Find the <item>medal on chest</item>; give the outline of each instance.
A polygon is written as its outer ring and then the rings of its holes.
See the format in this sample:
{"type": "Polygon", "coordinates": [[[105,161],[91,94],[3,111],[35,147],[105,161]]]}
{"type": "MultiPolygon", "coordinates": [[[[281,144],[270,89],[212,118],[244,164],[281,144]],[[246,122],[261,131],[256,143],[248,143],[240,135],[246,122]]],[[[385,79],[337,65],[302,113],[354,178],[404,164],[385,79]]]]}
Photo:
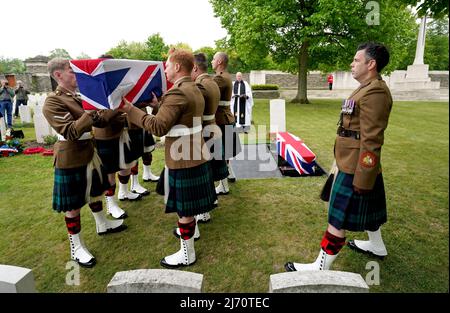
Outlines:
{"type": "Polygon", "coordinates": [[[353,114],[355,106],[355,101],[352,99],[344,99],[342,103],[341,112],[344,114],[349,115],[353,114]]]}

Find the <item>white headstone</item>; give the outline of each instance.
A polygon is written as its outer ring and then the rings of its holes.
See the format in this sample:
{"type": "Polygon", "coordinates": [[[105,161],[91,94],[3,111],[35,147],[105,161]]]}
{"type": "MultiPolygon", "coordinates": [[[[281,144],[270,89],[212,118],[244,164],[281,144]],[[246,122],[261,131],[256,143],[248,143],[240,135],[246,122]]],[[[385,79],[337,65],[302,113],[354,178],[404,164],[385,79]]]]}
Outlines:
{"type": "Polygon", "coordinates": [[[30,107],[22,105],[20,106],[19,107],[19,115],[22,122],[23,123],[30,123],[32,122],[31,115],[30,107]]]}
{"type": "Polygon", "coordinates": [[[6,123],[4,117],[0,117],[0,126],[1,140],[4,141],[6,140],[6,123]]]}
{"type": "Polygon", "coordinates": [[[286,130],[286,126],[285,107],[285,100],[283,99],[272,99],[274,100],[270,100],[270,133],[283,132],[287,131],[286,130]]]}
{"type": "Polygon", "coordinates": [[[36,293],[34,278],[31,270],[26,268],[14,266],[6,265],[0,265],[0,293],[36,293]]]}
{"type": "Polygon", "coordinates": [[[340,271],[332,271],[327,270],[323,271],[299,271],[282,273],[270,275],[269,289],[269,293],[365,293],[369,292],[369,287],[360,274],[340,271]]]}
{"type": "Polygon", "coordinates": [[[114,275],[107,287],[107,292],[110,293],[199,293],[202,291],[203,275],[201,274],[178,270],[158,269],[140,269],[138,270],[134,270],[118,272],[114,275]]]}
{"type": "Polygon", "coordinates": [[[53,135],[53,131],[51,126],[50,126],[42,113],[42,106],[36,106],[34,110],[34,116],[33,116],[35,132],[36,136],[36,141],[39,143],[44,143],[44,137],[48,135],[53,135]]]}

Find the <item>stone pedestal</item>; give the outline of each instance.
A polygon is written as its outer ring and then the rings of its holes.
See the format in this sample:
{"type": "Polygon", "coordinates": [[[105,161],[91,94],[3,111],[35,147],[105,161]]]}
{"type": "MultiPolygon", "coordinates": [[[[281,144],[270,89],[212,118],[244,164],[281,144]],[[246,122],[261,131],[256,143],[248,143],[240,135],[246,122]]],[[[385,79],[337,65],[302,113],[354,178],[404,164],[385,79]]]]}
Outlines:
{"type": "Polygon", "coordinates": [[[34,278],[31,270],[26,268],[14,266],[6,265],[0,265],[0,293],[36,293],[34,278]]]}
{"type": "Polygon", "coordinates": [[[327,271],[315,271],[293,272],[289,272],[271,275],[269,285],[269,293],[366,293],[370,291],[368,286],[360,274],[338,271],[327,271]]]}
{"type": "Polygon", "coordinates": [[[440,82],[432,82],[428,74],[428,70],[429,66],[428,64],[414,64],[408,66],[404,79],[399,81],[393,82],[391,84],[394,90],[425,90],[440,89],[440,82]]]}
{"type": "Polygon", "coordinates": [[[108,293],[199,293],[202,291],[203,275],[201,274],[178,270],[158,269],[138,269],[140,270],[135,270],[119,272],[116,273],[108,285],[107,290],[108,293]]]}

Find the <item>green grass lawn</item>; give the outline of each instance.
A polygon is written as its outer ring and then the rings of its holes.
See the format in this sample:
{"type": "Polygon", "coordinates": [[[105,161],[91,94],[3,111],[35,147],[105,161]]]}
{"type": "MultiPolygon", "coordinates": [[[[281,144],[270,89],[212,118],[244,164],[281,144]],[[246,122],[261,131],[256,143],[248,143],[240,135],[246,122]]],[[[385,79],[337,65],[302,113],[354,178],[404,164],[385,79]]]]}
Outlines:
{"type": "MultiPolygon", "coordinates": [[[[32,268],[38,292],[105,292],[108,283],[116,271],[149,268],[161,268],[158,260],[179,250],[179,242],[171,233],[177,219],[174,214],[164,214],[163,198],[154,192],[155,183],[142,183],[153,191],[151,195],[136,203],[121,202],[121,206],[128,212],[127,231],[106,236],[97,236],[94,220],[87,205],[82,209],[82,228],[86,244],[97,259],[97,265],[91,269],[81,269],[81,282],[79,286],[65,285],[66,263],[69,259],[69,247],[63,215],[53,212],[51,205],[53,179],[52,158],[36,155],[20,155],[0,160],[0,263],[32,268]]],[[[388,221],[382,229],[389,256],[380,263],[380,284],[371,286],[370,292],[448,292],[449,266],[448,190],[449,168],[449,104],[442,102],[395,102],[386,134],[382,157],[388,209],[388,221]]],[[[318,254],[320,241],[327,223],[327,214],[324,204],[318,196],[326,177],[240,180],[231,185],[230,195],[220,197],[220,206],[212,212],[212,221],[200,227],[201,239],[196,242],[197,263],[185,270],[204,274],[204,292],[267,292],[270,274],[283,272],[285,261],[313,262],[318,254]]],[[[312,105],[286,105],[287,130],[303,139],[316,154],[318,162],[328,171],[333,159],[333,146],[340,105],[339,100],[313,100],[312,105]]],[[[373,259],[344,247],[332,269],[360,273],[364,279],[369,272],[365,265],[373,259]]],[[[269,125],[269,101],[257,100],[254,109],[254,125],[269,125]]],[[[158,174],[163,166],[163,149],[159,148],[154,153],[153,171],[158,174]]],[[[27,141],[34,138],[33,128],[23,128],[27,141]]],[[[347,238],[366,239],[364,233],[348,233],[347,238]]]]}

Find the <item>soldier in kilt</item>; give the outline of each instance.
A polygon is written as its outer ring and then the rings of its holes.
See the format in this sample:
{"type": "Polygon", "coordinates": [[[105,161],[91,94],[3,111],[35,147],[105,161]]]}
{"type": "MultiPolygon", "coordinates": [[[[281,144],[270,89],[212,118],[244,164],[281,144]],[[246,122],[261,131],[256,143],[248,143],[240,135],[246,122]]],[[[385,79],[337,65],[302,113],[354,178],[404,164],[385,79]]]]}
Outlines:
{"type": "MultiPolygon", "coordinates": [[[[203,96],[205,101],[205,107],[202,118],[203,136],[205,141],[209,147],[212,157],[209,161],[213,174],[213,180],[218,181],[227,178],[228,174],[227,166],[224,160],[221,156],[218,158],[218,162],[214,162],[214,149],[217,143],[221,143],[221,133],[220,129],[215,122],[215,116],[219,102],[220,96],[220,90],[217,84],[207,72],[208,66],[208,61],[206,55],[202,53],[194,54],[194,66],[190,77],[195,81],[203,96]]],[[[196,216],[197,222],[206,223],[210,221],[210,214],[207,212],[196,216]]],[[[200,234],[196,234],[198,237],[199,239],[200,234]]],[[[216,200],[215,204],[217,205],[218,201],[216,200]]]]}
{"type": "MultiPolygon", "coordinates": [[[[143,163],[143,175],[142,177],[144,181],[150,181],[157,182],[159,179],[159,177],[152,174],[150,167],[152,162],[152,153],[155,148],[155,142],[152,134],[144,129],[130,123],[132,126],[132,130],[130,130],[130,136],[134,138],[131,140],[132,148],[138,157],[136,160],[136,165],[131,168],[131,185],[130,190],[135,193],[145,196],[150,194],[150,191],[140,185],[138,177],[139,177],[139,159],[141,156],[143,163]]],[[[143,102],[136,104],[136,106],[144,111],[143,112],[147,113],[146,107],[150,104],[143,102]]]]}
{"type": "MultiPolygon", "coordinates": [[[[121,112],[115,111],[109,123],[106,127],[100,128],[94,127],[93,129],[97,150],[106,172],[108,176],[109,186],[105,193],[105,197],[107,208],[107,212],[115,219],[123,219],[129,216],[117,203],[115,199],[116,187],[116,173],[118,173],[119,183],[119,193],[118,198],[121,200],[131,200],[129,201],[139,200],[141,196],[128,191],[128,183],[133,165],[132,160],[127,162],[123,161],[126,158],[125,153],[127,145],[124,141],[129,137],[125,130],[127,125],[126,114],[117,114],[121,112]]],[[[113,59],[111,55],[103,54],[99,58],[113,59]]]]}
{"type": "Polygon", "coordinates": [[[203,139],[201,121],[205,106],[203,95],[190,76],[194,63],[193,53],[182,50],[176,50],[169,55],[165,71],[168,81],[174,83],[173,87],[164,94],[159,105],[155,96],[152,101],[152,107],[158,107],[156,115],[150,115],[135,107],[124,98],[125,105],[120,109],[127,113],[131,122],[150,131],[157,136],[166,136],[165,143],[165,161],[166,165],[164,181],[166,185],[165,201],[166,205],[166,213],[177,213],[179,217],[178,224],[180,231],[180,243],[181,247],[179,251],[162,259],[161,265],[168,268],[192,265],[196,260],[194,245],[194,236],[197,225],[194,216],[211,211],[214,207],[214,202],[217,198],[215,193],[211,167],[208,162],[210,155],[203,139]]]}
{"type": "Polygon", "coordinates": [[[388,121],[392,106],[392,97],[389,89],[380,76],[380,71],[389,63],[389,53],[385,46],[375,43],[366,43],[359,46],[351,65],[352,75],[361,85],[343,102],[335,144],[335,156],[337,168],[337,173],[332,186],[329,200],[328,219],[328,227],[322,240],[320,253],[315,262],[310,264],[304,264],[289,262],[285,265],[286,271],[323,270],[328,270],[331,266],[341,249],[345,244],[345,230],[358,232],[367,231],[369,240],[352,240],[348,242],[349,247],[359,252],[366,253],[379,258],[383,258],[388,254],[381,236],[380,226],[387,221],[385,192],[383,180],[381,162],[381,148],[384,142],[384,132],[388,125],[388,121]]]}
{"type": "Polygon", "coordinates": [[[96,230],[99,235],[126,230],[123,220],[108,220],[103,212],[102,199],[103,194],[109,185],[101,161],[95,148],[92,133],[92,127],[105,127],[109,122],[109,117],[117,112],[103,110],[99,111],[85,112],[82,107],[81,100],[76,93],[77,84],[74,73],[70,67],[69,60],[57,58],[51,60],[48,64],[49,73],[58,83],[56,90],[46,98],[43,108],[43,113],[48,122],[58,134],[58,141],[54,147],[55,160],[54,164],[55,168],[53,198],[53,209],[58,212],[64,212],[70,244],[71,258],[82,266],[91,267],[96,264],[95,257],[88,251],[81,236],[80,210],[88,202],[96,222],[96,230]]]}
{"type": "MultiPolygon", "coordinates": [[[[232,93],[232,79],[227,69],[228,65],[228,55],[223,52],[216,52],[211,63],[212,67],[215,72],[214,80],[220,88],[220,101],[215,116],[216,123],[221,130],[222,136],[221,146],[222,160],[215,158],[213,162],[216,163],[216,168],[220,170],[219,185],[215,188],[218,195],[227,195],[229,192],[228,179],[233,182],[236,180],[232,168],[229,164],[229,160],[241,152],[241,146],[239,138],[235,128],[235,119],[230,108],[230,104],[232,93]],[[228,178],[220,178],[225,172],[223,162],[224,160],[227,166],[228,178]]],[[[220,145],[215,146],[219,147],[220,145]]]]}

